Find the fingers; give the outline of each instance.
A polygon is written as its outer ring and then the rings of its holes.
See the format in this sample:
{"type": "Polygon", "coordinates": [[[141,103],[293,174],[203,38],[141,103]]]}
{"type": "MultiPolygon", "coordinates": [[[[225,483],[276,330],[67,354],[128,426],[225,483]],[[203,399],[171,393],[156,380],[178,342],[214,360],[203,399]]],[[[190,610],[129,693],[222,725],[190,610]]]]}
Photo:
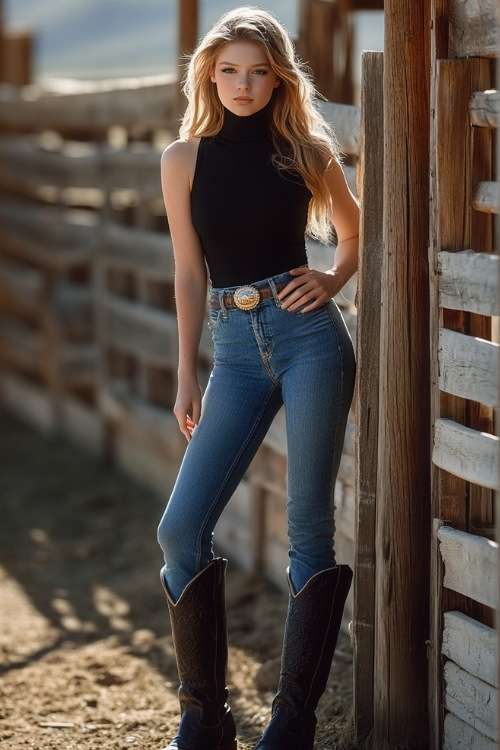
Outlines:
{"type": "Polygon", "coordinates": [[[180,431],[184,436],[188,442],[190,441],[193,428],[194,430],[194,423],[188,415],[184,413],[183,414],[174,409],[174,413],[176,417],[180,431]]]}
{"type": "Polygon", "coordinates": [[[181,378],[179,383],[179,387],[176,400],[173,411],[178,423],[179,429],[189,443],[194,430],[200,419],[201,413],[201,391],[197,382],[193,383],[187,383],[181,378]]]}
{"type": "Polygon", "coordinates": [[[187,412],[185,408],[175,408],[174,413],[178,423],[179,429],[189,443],[190,441],[194,430],[199,420],[199,414],[194,415],[194,409],[187,412]]]}
{"type": "Polygon", "coordinates": [[[286,310],[293,311],[302,308],[300,312],[305,313],[311,311],[321,306],[332,297],[326,286],[327,279],[326,274],[306,268],[300,268],[294,269],[289,273],[297,277],[280,292],[278,296],[282,303],[282,308],[286,310]]]}
{"type": "Polygon", "coordinates": [[[191,418],[187,417],[186,418],[186,427],[189,433],[190,437],[191,437],[196,424],[191,418]]]}

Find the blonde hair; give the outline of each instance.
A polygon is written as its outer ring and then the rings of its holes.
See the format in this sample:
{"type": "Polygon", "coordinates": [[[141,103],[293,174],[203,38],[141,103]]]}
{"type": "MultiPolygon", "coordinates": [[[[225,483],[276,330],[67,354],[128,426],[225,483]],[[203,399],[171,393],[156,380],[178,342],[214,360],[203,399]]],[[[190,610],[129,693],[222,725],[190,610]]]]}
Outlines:
{"type": "Polygon", "coordinates": [[[189,61],[183,87],[188,103],[180,129],[180,138],[213,136],[218,133],[223,124],[224,110],[210,76],[221,48],[230,42],[245,41],[260,45],[281,84],[274,90],[270,103],[271,132],[276,153],[274,159],[279,169],[298,170],[312,194],[306,231],[321,241],[328,241],[331,233],[331,196],[323,178],[325,171],[333,159],[339,161],[339,148],[337,138],[314,106],[313,101],[317,95],[308,73],[297,58],[292,41],[288,33],[272,14],[254,6],[244,6],[226,12],[200,42],[189,61]]]}

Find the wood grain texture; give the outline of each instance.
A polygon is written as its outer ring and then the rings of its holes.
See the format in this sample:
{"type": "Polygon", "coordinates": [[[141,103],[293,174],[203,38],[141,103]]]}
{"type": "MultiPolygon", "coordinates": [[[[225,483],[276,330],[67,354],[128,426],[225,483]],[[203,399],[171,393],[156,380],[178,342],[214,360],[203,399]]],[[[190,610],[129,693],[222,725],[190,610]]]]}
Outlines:
{"type": "Polygon", "coordinates": [[[427,677],[421,665],[426,662],[429,621],[430,495],[430,467],[427,461],[430,405],[429,394],[429,281],[427,256],[429,212],[429,128],[421,126],[430,120],[429,96],[430,4],[391,0],[385,4],[384,99],[384,243],[381,320],[376,553],[376,601],[374,742],[382,747],[401,746],[419,748],[428,746],[427,677]],[[415,572],[415,549],[418,553],[418,576],[415,572]]]}
{"type": "Polygon", "coordinates": [[[494,435],[483,433],[460,424],[452,420],[441,418],[435,422],[434,444],[432,459],[436,465],[465,481],[473,482],[484,487],[497,490],[499,473],[498,464],[498,452],[499,438],[494,435]]]}
{"type": "Polygon", "coordinates": [[[444,526],[438,530],[438,537],[440,544],[440,552],[444,562],[445,574],[443,582],[445,586],[487,606],[496,609],[498,605],[496,568],[498,564],[498,544],[483,538],[444,526]]]}
{"type": "Polygon", "coordinates": [[[485,682],[498,688],[498,678],[496,668],[496,655],[497,637],[495,629],[486,626],[460,612],[446,612],[444,616],[444,625],[442,653],[466,671],[485,682]]]}
{"type": "Polygon", "coordinates": [[[370,53],[362,55],[362,107],[360,184],[362,188],[361,196],[360,257],[358,276],[357,366],[364,374],[363,379],[358,379],[355,398],[357,471],[356,478],[356,537],[354,579],[354,606],[356,614],[354,624],[354,716],[356,737],[359,741],[370,732],[373,724],[373,712],[375,612],[375,546],[378,428],[380,307],[381,299],[383,193],[380,182],[383,171],[383,117],[382,100],[383,78],[383,53],[370,53]]]}
{"type": "Polygon", "coordinates": [[[446,329],[442,327],[439,331],[439,345],[438,354],[440,370],[439,383],[440,389],[451,394],[492,406],[496,406],[498,399],[498,388],[499,346],[495,343],[446,329]]]}
{"type": "Polygon", "coordinates": [[[500,269],[499,256],[495,254],[481,253],[470,250],[464,250],[460,252],[443,251],[437,254],[439,303],[441,307],[457,310],[472,312],[487,316],[498,315],[500,311],[500,302],[498,292],[498,276],[500,269]]]}

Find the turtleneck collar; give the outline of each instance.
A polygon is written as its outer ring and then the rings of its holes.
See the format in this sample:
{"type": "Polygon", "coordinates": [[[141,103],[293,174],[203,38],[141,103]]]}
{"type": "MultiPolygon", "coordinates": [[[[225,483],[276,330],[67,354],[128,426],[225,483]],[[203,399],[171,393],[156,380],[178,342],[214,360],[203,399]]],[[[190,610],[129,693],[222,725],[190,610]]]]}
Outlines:
{"type": "Polygon", "coordinates": [[[223,125],[219,133],[222,137],[240,141],[246,141],[261,137],[265,135],[269,136],[270,132],[269,119],[269,105],[248,116],[240,116],[234,114],[224,107],[224,120],[223,125]]]}

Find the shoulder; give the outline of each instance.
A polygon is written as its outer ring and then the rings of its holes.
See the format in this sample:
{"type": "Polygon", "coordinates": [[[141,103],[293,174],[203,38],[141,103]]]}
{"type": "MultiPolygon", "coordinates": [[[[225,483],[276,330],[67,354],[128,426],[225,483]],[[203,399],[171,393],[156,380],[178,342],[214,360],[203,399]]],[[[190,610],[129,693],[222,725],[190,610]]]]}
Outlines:
{"type": "Polygon", "coordinates": [[[200,138],[189,138],[184,140],[179,139],[171,143],[162,153],[161,162],[162,173],[178,179],[188,178],[191,183],[195,169],[198,149],[200,142],[200,138]]]}

